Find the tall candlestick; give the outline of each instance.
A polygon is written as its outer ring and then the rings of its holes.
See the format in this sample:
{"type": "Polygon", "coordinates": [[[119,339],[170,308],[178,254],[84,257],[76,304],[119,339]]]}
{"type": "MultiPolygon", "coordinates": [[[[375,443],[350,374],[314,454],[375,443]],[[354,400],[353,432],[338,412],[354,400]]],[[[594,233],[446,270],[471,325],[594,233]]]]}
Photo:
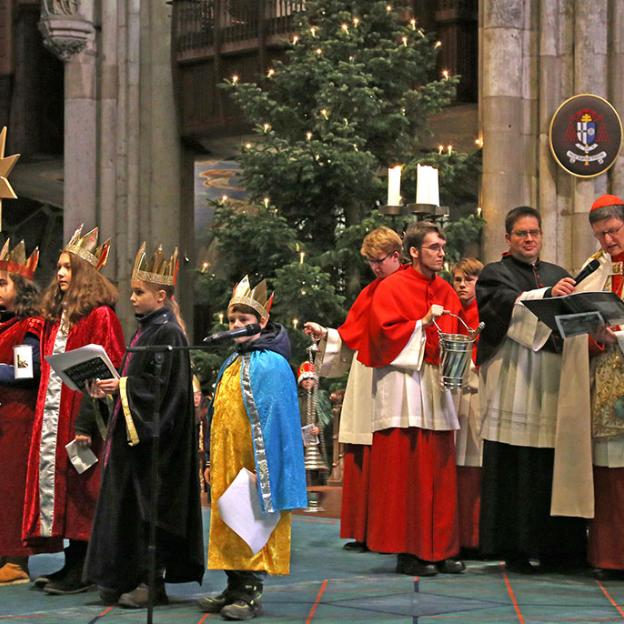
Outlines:
{"type": "Polygon", "coordinates": [[[401,165],[397,165],[388,169],[388,186],[387,205],[392,206],[396,206],[400,205],[401,197],[400,193],[401,175],[401,165]]]}

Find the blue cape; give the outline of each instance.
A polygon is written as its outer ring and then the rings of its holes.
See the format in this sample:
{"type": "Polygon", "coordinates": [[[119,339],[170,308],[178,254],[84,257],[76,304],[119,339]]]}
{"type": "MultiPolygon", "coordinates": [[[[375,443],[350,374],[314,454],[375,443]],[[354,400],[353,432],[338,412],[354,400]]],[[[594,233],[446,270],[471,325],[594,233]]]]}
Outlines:
{"type": "Polygon", "coordinates": [[[238,357],[242,358],[240,375],[241,391],[246,412],[250,422],[257,478],[257,485],[262,507],[266,513],[307,507],[306,480],[297,389],[294,375],[286,359],[277,352],[270,350],[254,350],[241,353],[234,353],[225,361],[219,373],[218,384],[224,372],[238,357]]]}

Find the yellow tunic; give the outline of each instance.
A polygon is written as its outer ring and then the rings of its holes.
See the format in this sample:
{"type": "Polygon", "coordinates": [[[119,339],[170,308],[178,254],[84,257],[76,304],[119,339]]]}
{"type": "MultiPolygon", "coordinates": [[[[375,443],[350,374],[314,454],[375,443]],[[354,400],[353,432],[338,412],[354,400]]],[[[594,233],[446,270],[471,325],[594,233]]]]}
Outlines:
{"type": "Polygon", "coordinates": [[[289,574],[291,541],[291,512],[282,512],[281,519],[264,548],[254,556],[248,545],[222,521],[216,502],[229,486],[243,467],[255,473],[255,468],[250,423],[244,407],[240,381],[241,361],[239,357],[224,373],[219,384],[214,402],[214,410],[211,428],[210,443],[211,471],[211,517],[208,556],[208,569],[265,571],[273,575],[289,574]]]}

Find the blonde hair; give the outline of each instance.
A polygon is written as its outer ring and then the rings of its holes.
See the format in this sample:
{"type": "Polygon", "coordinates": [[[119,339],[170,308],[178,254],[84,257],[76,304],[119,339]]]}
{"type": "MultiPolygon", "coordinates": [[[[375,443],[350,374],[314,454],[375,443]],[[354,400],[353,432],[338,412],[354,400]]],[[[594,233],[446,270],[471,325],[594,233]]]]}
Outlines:
{"type": "Polygon", "coordinates": [[[452,275],[459,271],[463,273],[467,276],[473,276],[478,277],[484,266],[477,258],[471,257],[466,257],[460,259],[455,265],[452,270],[452,275]]]}
{"type": "Polygon", "coordinates": [[[401,253],[402,247],[402,241],[400,237],[395,231],[386,226],[382,226],[375,229],[365,236],[363,240],[360,252],[363,257],[370,258],[383,254],[387,256],[391,254],[395,251],[401,253]]]}
{"type": "Polygon", "coordinates": [[[164,307],[171,311],[174,316],[184,335],[184,336],[188,338],[186,325],[181,315],[180,307],[175,298],[175,287],[171,285],[164,285],[152,283],[144,280],[140,280],[144,287],[154,292],[157,292],[162,289],[166,294],[166,298],[164,303],[164,307]]]}

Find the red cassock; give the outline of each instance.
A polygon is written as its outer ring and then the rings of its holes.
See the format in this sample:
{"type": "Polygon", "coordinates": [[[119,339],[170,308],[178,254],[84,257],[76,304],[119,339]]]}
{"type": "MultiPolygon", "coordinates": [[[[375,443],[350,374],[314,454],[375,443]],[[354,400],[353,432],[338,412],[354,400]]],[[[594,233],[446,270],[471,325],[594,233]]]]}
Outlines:
{"type": "MultiPolygon", "coordinates": [[[[100,482],[99,463],[80,475],[70,463],[65,447],[75,437],[75,424],[82,400],[87,400],[82,393],[73,391],[63,384],[59,392],[52,392],[54,383],[50,384],[50,367],[44,357],[53,354],[59,328],[59,322],[52,324],[46,323],[42,344],[41,361],[41,381],[37,401],[29,461],[22,533],[22,539],[29,544],[38,544],[44,540],[63,538],[85,541],[89,538],[100,482]]],[[[63,351],[69,351],[90,344],[103,345],[114,367],[119,367],[125,348],[121,325],[114,311],[105,305],[92,310],[69,330],[63,351]]],[[[101,441],[94,435],[92,449],[99,456],[102,446],[101,441]]]]}
{"type": "MultiPolygon", "coordinates": [[[[479,526],[481,491],[481,466],[457,466],[458,512],[459,521],[460,543],[461,548],[472,549],[479,549],[479,526]]],[[[479,324],[479,317],[476,297],[470,305],[462,310],[461,317],[471,329],[476,329],[479,324]]],[[[476,365],[477,341],[474,342],[472,358],[476,365]]]]}
{"type": "MultiPolygon", "coordinates": [[[[357,444],[344,444],[343,451],[343,475],[340,534],[340,538],[352,538],[359,542],[366,542],[370,453],[371,445],[357,444]]],[[[371,301],[377,287],[381,282],[381,278],[377,278],[360,292],[350,309],[344,323],[337,330],[343,342],[353,351],[358,351],[363,337],[367,335],[369,324],[369,314],[371,301]]],[[[364,342],[365,351],[369,343],[364,342]]]]}
{"type": "MultiPolygon", "coordinates": [[[[6,385],[1,385],[0,390],[0,453],[2,469],[0,473],[0,548],[0,555],[12,557],[27,556],[42,551],[22,546],[21,533],[27,462],[32,432],[37,392],[37,386],[30,387],[6,385]]],[[[13,365],[13,347],[22,344],[27,334],[31,334],[41,340],[44,322],[41,318],[35,317],[20,319],[14,317],[0,324],[0,363],[13,365]]]]}
{"type": "MultiPolygon", "coordinates": [[[[367,542],[372,550],[391,553],[408,553],[427,561],[440,561],[456,555],[459,549],[457,515],[457,500],[454,432],[426,430],[417,427],[397,428],[375,431],[372,444],[368,532],[367,542]]],[[[400,271],[385,279],[378,287],[371,305],[368,364],[376,368],[388,366],[404,349],[413,333],[417,321],[423,318],[433,304],[440,304],[448,311],[458,315],[462,307],[455,292],[445,280],[437,276],[430,280],[415,270],[400,271]]],[[[439,340],[437,330],[433,324],[426,328],[425,363],[439,365],[439,340]]],[[[457,319],[445,314],[436,321],[444,333],[459,333],[457,319]]]]}
{"type": "MultiPolygon", "coordinates": [[[[593,567],[599,568],[624,570],[624,532],[621,525],[624,520],[624,468],[611,468],[599,466],[593,466],[594,480],[595,514],[590,524],[588,547],[588,560],[593,567]]],[[[612,275],[612,291],[621,297],[624,290],[624,277],[620,275],[612,275]]],[[[624,253],[612,256],[612,262],[624,262],[624,253]]]]}

